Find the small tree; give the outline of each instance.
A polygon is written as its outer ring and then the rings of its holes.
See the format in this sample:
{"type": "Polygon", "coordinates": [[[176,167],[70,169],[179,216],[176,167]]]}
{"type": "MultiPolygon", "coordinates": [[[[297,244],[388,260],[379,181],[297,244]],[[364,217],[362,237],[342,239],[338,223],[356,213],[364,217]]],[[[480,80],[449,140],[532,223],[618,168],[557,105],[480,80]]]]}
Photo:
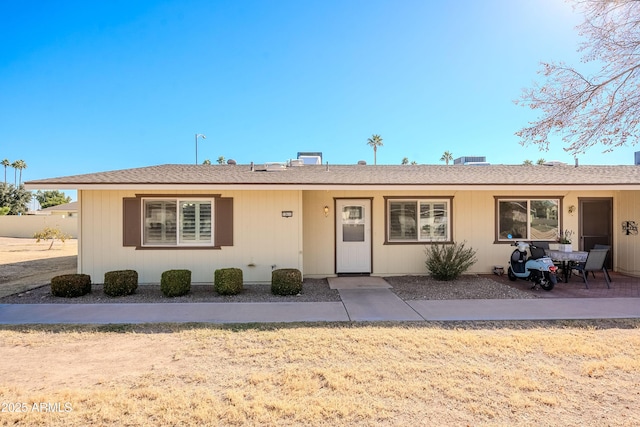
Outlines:
{"type": "Polygon", "coordinates": [[[471,248],[465,248],[465,243],[458,244],[454,242],[453,244],[435,244],[425,247],[426,261],[426,266],[433,277],[437,280],[450,281],[455,279],[478,261],[475,256],[476,252],[471,248]]]}
{"type": "Polygon", "coordinates": [[[48,250],[50,250],[54,244],[55,240],[59,240],[64,243],[68,239],[72,237],[64,233],[58,228],[45,227],[44,229],[40,231],[35,233],[33,237],[36,239],[36,243],[38,243],[42,240],[50,240],[51,242],[48,250]]]}

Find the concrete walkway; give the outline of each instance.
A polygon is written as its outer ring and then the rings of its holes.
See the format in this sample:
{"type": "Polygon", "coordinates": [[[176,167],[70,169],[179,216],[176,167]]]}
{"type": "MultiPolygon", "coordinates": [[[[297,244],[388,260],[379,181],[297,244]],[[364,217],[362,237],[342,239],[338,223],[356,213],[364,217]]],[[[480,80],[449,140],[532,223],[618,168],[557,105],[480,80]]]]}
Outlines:
{"type": "Polygon", "coordinates": [[[367,290],[339,290],[343,302],[299,303],[187,303],[151,304],[0,304],[0,324],[124,324],[173,322],[182,323],[193,322],[216,323],[313,322],[320,321],[338,322],[393,321],[457,321],[492,320],[595,319],[640,318],[640,298],[566,299],[539,299],[414,301],[404,302],[388,290],[371,289],[367,290]]]}

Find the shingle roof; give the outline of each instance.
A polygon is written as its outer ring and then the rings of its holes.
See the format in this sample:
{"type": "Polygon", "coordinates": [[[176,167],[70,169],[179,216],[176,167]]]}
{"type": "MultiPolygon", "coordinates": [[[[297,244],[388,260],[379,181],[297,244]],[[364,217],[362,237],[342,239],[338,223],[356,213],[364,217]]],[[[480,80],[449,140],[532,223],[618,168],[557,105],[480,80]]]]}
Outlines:
{"type": "Polygon", "coordinates": [[[78,209],[78,203],[79,202],[76,201],[72,202],[59,205],[53,206],[46,208],[40,210],[42,211],[77,211],[78,209]]]}
{"type": "Polygon", "coordinates": [[[298,187],[329,186],[443,186],[545,186],[549,185],[572,186],[634,187],[640,189],[640,166],[595,166],[587,165],[575,167],[563,165],[550,166],[528,165],[485,165],[479,166],[447,165],[308,165],[288,168],[280,171],[264,171],[262,166],[257,166],[252,169],[250,165],[201,165],[168,164],[154,166],[28,181],[24,184],[29,188],[76,188],[80,189],[101,188],[150,188],[154,186],[183,188],[196,185],[227,186],[294,186],[298,187]]]}

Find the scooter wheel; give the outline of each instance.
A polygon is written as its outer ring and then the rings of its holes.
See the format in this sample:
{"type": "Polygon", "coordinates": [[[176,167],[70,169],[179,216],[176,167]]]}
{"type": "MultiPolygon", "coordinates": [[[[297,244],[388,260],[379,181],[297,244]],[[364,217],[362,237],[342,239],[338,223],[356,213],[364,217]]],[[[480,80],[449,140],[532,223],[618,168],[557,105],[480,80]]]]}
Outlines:
{"type": "Polygon", "coordinates": [[[540,287],[544,290],[546,291],[550,291],[554,288],[554,284],[553,283],[549,281],[545,281],[544,283],[540,283],[540,287]]]}
{"type": "Polygon", "coordinates": [[[518,280],[517,279],[517,277],[512,270],[512,269],[510,266],[507,271],[507,273],[509,280],[514,281],[518,280]]]}

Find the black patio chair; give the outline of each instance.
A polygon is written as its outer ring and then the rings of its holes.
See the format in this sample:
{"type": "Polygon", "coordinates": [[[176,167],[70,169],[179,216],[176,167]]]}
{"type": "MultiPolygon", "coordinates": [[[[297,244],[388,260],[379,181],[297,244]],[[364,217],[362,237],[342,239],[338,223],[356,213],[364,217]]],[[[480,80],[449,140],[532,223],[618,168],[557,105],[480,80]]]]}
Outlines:
{"type": "Polygon", "coordinates": [[[604,264],[607,255],[608,249],[603,248],[597,249],[595,248],[590,250],[586,261],[572,266],[572,268],[581,274],[585,284],[586,288],[589,288],[588,283],[588,274],[590,271],[595,279],[595,271],[602,271],[608,288],[610,288],[610,277],[604,264]]]}

